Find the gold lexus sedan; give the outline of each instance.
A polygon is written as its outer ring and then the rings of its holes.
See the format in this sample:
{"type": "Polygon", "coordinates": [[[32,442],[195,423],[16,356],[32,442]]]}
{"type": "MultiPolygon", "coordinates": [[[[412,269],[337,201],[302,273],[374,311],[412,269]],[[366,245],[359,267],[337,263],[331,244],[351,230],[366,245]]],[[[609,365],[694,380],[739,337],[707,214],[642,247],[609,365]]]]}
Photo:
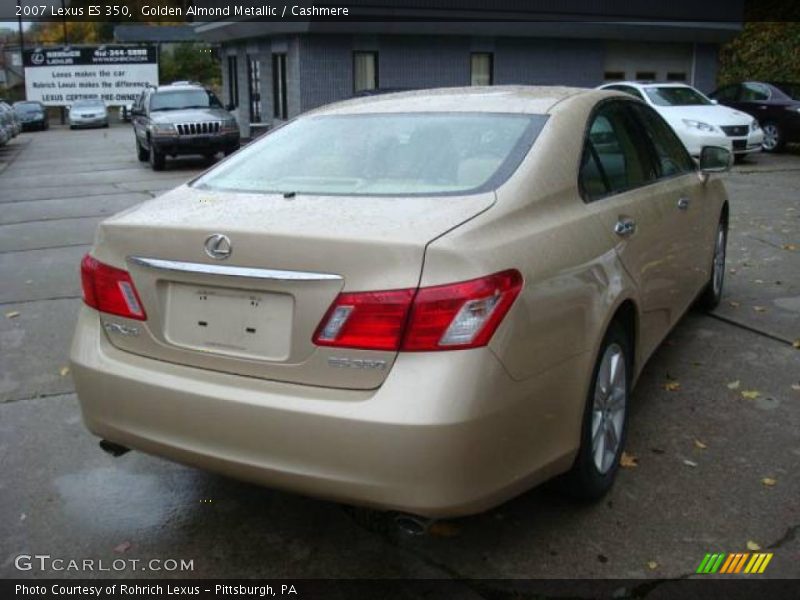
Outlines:
{"type": "Polygon", "coordinates": [[[85,424],[111,450],[135,449],[263,485],[354,504],[430,517],[455,516],[486,510],[556,475],[580,498],[598,498],[611,487],[625,442],[631,390],[647,359],[697,298],[712,308],[721,298],[729,208],[724,187],[708,173],[728,169],[731,154],[723,148],[705,147],[697,167],[667,123],[643,103],[624,93],[551,87],[496,87],[418,91],[350,100],[307,113],[253,143],[189,183],[102,222],[81,270],[84,300],[70,354],[85,424]]]}

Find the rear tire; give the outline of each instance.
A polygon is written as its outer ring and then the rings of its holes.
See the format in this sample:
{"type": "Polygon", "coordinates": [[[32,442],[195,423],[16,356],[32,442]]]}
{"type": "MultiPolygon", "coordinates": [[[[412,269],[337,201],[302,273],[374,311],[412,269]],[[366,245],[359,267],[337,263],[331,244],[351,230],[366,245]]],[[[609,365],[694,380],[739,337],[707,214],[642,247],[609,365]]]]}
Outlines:
{"type": "Polygon", "coordinates": [[[149,153],[149,159],[151,167],[155,171],[160,171],[164,170],[165,166],[165,155],[157,150],[154,146],[151,146],[149,153]]]}
{"type": "Polygon", "coordinates": [[[137,158],[141,162],[147,162],[149,159],[149,151],[144,148],[141,144],[137,138],[136,143],[137,158]]]}
{"type": "Polygon", "coordinates": [[[720,220],[715,238],[714,252],[712,260],[712,268],[710,278],[698,300],[698,305],[706,311],[710,311],[716,308],[719,304],[722,297],[724,281],[727,238],[727,224],[724,219],[720,220]]]}
{"type": "Polygon", "coordinates": [[[764,133],[764,140],[762,144],[763,151],[776,153],[784,150],[786,142],[782,129],[774,122],[767,122],[762,125],[762,129],[764,133]]]}
{"type": "Polygon", "coordinates": [[[565,491],[575,499],[593,501],[602,498],[611,488],[615,479],[626,440],[629,402],[632,378],[632,346],[629,332],[617,321],[613,321],[603,340],[592,374],[592,380],[585,406],[582,426],[580,447],[572,468],[564,477],[565,491]]]}

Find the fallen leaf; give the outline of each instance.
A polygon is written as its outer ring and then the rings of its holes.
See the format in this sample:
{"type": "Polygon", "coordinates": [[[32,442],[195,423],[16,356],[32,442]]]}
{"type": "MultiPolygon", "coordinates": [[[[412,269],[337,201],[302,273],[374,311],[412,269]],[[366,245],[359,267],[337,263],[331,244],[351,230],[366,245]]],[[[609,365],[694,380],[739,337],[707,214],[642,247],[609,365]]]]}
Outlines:
{"type": "Polygon", "coordinates": [[[673,392],[679,390],[680,388],[680,383],[677,381],[669,381],[663,385],[663,388],[667,391],[673,392]]]}
{"type": "Polygon", "coordinates": [[[623,451],[620,458],[620,466],[624,468],[636,468],[638,465],[638,458],[633,455],[627,453],[623,451]]]}
{"type": "Polygon", "coordinates": [[[748,550],[753,551],[757,551],[761,550],[761,546],[757,543],[755,541],[749,540],[748,539],[746,546],[748,550]]]}
{"type": "Polygon", "coordinates": [[[64,377],[69,374],[70,370],[69,366],[64,366],[60,368],[59,373],[61,377],[64,377]]]}
{"type": "Polygon", "coordinates": [[[764,477],[761,481],[764,486],[771,487],[776,485],[777,484],[777,480],[773,478],[768,477],[764,477]]]}
{"type": "Polygon", "coordinates": [[[659,564],[655,561],[649,561],[647,564],[647,565],[650,570],[654,570],[658,568],[659,564]]]}
{"type": "Polygon", "coordinates": [[[729,268],[729,273],[734,274],[736,274],[737,270],[735,268],[731,268],[730,270],[729,268]]]}
{"type": "Polygon", "coordinates": [[[767,311],[767,308],[763,306],[754,306],[753,308],[755,312],[762,313],[767,311]]]}
{"type": "Polygon", "coordinates": [[[695,462],[687,459],[683,459],[683,464],[687,466],[692,468],[696,468],[698,465],[699,464],[695,462]]]}
{"type": "Polygon", "coordinates": [[[729,301],[728,303],[731,307],[736,308],[740,307],[740,303],[735,301],[729,301]]]}
{"type": "Polygon", "coordinates": [[[800,383],[794,383],[796,384],[792,384],[791,386],[794,391],[800,391],[800,383]]]}
{"type": "Polygon", "coordinates": [[[797,246],[794,244],[784,244],[783,246],[782,244],[782,249],[790,251],[795,251],[797,250],[797,246]]]}
{"type": "Polygon", "coordinates": [[[757,284],[763,284],[764,282],[764,281],[760,279],[757,279],[753,281],[757,284]]]}
{"type": "Polygon", "coordinates": [[[739,388],[741,383],[739,379],[731,382],[730,381],[727,385],[728,389],[735,390],[739,388]]]}
{"type": "Polygon", "coordinates": [[[20,522],[25,521],[27,517],[26,513],[21,513],[20,516],[20,522]]]}
{"type": "Polygon", "coordinates": [[[699,449],[707,449],[707,445],[701,441],[697,439],[695,439],[694,442],[695,447],[697,447],[699,449]]]}
{"type": "Polygon", "coordinates": [[[130,549],[132,545],[129,541],[125,541],[117,545],[113,550],[117,553],[124,553],[130,549]]]}
{"type": "Polygon", "coordinates": [[[761,396],[761,392],[754,390],[746,390],[741,392],[742,397],[746,399],[750,399],[752,400],[757,398],[761,396]]]}
{"type": "Polygon", "coordinates": [[[428,526],[427,533],[432,536],[449,538],[457,536],[461,530],[454,523],[445,521],[435,521],[428,526]]]}
{"type": "Polygon", "coordinates": [[[17,311],[11,311],[6,313],[5,312],[5,317],[10,319],[18,317],[21,314],[17,311]]]}
{"type": "Polygon", "coordinates": [[[598,554],[597,556],[597,560],[601,563],[606,563],[608,562],[608,558],[604,555],[602,554],[598,554]]]}
{"type": "Polygon", "coordinates": [[[797,339],[792,342],[792,346],[796,349],[800,349],[800,338],[797,339]]]}

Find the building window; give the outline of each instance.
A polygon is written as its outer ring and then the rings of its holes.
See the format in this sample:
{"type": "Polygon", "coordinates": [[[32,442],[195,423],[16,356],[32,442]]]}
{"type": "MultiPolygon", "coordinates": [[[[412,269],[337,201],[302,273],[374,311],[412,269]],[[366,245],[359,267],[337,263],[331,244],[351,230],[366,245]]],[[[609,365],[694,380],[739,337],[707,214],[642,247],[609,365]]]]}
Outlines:
{"type": "Polygon", "coordinates": [[[238,71],[237,56],[228,56],[227,65],[228,63],[228,100],[230,105],[234,108],[238,107],[239,101],[238,76],[238,71]]]}
{"type": "Polygon", "coordinates": [[[261,89],[260,74],[260,63],[258,59],[248,55],[248,78],[250,106],[250,123],[261,123],[261,100],[260,93],[261,89]]]}
{"type": "Polygon", "coordinates": [[[674,82],[684,82],[687,80],[687,76],[685,72],[667,72],[667,81],[674,82]]]}
{"type": "Polygon", "coordinates": [[[471,58],[471,86],[487,86],[493,84],[493,53],[472,53],[471,58]]]}
{"type": "Polygon", "coordinates": [[[273,105],[274,109],[273,114],[275,118],[285,120],[288,118],[287,102],[287,83],[286,62],[286,53],[272,54],[272,72],[273,94],[273,105]]]}
{"type": "Polygon", "coordinates": [[[604,73],[604,81],[608,82],[611,81],[625,81],[625,73],[620,71],[608,71],[604,73]]]}
{"type": "Polygon", "coordinates": [[[353,57],[353,73],[354,93],[369,90],[377,89],[379,84],[378,71],[378,52],[354,52],[353,57]]]}
{"type": "Polygon", "coordinates": [[[656,73],[649,71],[636,71],[636,81],[656,81],[656,73]]]}

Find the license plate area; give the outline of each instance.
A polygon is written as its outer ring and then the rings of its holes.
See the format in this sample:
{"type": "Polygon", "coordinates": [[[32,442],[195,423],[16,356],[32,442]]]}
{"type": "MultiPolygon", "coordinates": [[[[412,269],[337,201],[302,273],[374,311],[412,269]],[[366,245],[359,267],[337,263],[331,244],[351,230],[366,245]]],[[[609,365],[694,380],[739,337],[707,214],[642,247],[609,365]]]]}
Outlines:
{"type": "Polygon", "coordinates": [[[294,300],[289,294],[211,286],[201,286],[172,282],[168,288],[165,327],[165,339],[173,345],[200,351],[244,358],[274,361],[284,361],[290,356],[294,300]]]}

